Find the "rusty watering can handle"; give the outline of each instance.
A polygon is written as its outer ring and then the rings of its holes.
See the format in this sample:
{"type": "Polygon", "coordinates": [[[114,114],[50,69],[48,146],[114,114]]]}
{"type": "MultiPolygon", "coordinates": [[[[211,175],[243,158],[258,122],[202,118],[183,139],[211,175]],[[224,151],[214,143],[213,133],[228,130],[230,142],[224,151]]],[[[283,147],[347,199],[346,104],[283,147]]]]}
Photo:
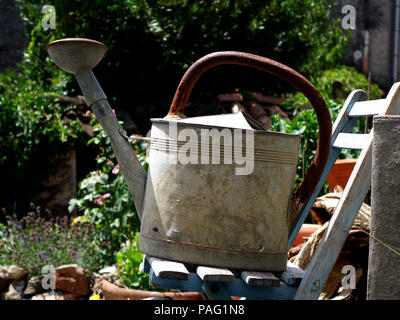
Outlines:
{"type": "Polygon", "coordinates": [[[323,98],[317,89],[304,77],[299,73],[291,68],[276,61],[264,57],[242,52],[228,51],[224,52],[217,52],[206,55],[194,63],[186,72],[181,80],[176,92],[168,114],[165,118],[179,118],[183,117],[183,112],[189,99],[192,89],[199,78],[204,72],[217,65],[230,64],[242,65],[258,69],[274,75],[286,81],[291,84],[303,93],[308,99],[315,110],[317,117],[320,130],[319,131],[318,144],[315,156],[303,182],[298,188],[292,198],[291,213],[289,213],[289,224],[291,225],[295,218],[299,209],[307,200],[314,190],[322,174],[329,156],[332,125],[330,114],[323,98]]]}

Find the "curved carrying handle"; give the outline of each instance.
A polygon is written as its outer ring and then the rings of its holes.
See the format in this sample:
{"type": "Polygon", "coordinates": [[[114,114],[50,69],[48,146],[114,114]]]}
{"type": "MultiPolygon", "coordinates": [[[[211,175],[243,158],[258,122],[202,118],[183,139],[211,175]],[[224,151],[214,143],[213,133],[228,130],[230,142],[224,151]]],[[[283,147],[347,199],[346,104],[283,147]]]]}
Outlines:
{"type": "Polygon", "coordinates": [[[290,210],[297,210],[289,214],[289,225],[293,222],[297,213],[298,208],[304,204],[313,192],[322,174],[329,156],[332,124],[330,115],[323,98],[317,89],[304,77],[301,74],[287,66],[273,60],[263,57],[247,53],[231,51],[224,52],[216,52],[205,56],[193,64],[186,72],[181,80],[166,118],[182,118],[184,110],[188,101],[192,89],[199,78],[204,72],[215,66],[225,64],[231,64],[242,65],[258,69],[274,75],[286,81],[291,84],[303,93],[309,100],[316,112],[317,117],[320,130],[319,131],[318,144],[315,156],[311,165],[303,182],[296,191],[292,199],[292,206],[297,207],[290,210]]]}

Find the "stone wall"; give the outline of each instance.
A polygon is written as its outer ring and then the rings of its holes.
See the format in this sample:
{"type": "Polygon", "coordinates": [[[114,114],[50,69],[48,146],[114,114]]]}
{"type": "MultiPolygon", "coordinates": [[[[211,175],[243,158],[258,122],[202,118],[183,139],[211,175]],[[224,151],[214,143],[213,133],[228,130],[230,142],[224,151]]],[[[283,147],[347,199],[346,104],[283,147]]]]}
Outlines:
{"type": "Polygon", "coordinates": [[[387,115],[385,116],[375,116],[373,121],[374,131],[373,135],[372,156],[371,199],[371,237],[369,242],[368,279],[368,285],[367,298],[370,300],[400,300],[400,274],[399,269],[400,257],[396,250],[400,249],[400,239],[398,235],[400,227],[400,199],[398,196],[398,191],[400,187],[400,159],[399,155],[400,145],[399,139],[400,131],[400,115],[387,115]]]}
{"type": "Polygon", "coordinates": [[[23,51],[26,47],[28,42],[25,35],[25,27],[19,13],[19,8],[14,0],[0,0],[0,72],[4,72],[7,67],[15,68],[17,63],[21,61],[23,56],[23,51]]]}

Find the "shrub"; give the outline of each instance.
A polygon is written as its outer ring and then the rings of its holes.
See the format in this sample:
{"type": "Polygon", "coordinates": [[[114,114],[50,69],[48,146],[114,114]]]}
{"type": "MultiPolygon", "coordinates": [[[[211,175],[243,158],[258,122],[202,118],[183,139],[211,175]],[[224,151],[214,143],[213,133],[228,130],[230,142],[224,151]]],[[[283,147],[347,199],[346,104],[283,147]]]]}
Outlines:
{"type": "Polygon", "coordinates": [[[228,48],[262,54],[271,58],[280,60],[304,72],[327,69],[333,66],[340,59],[348,39],[341,30],[337,20],[330,18],[328,13],[334,2],[323,0],[288,0],[254,1],[245,0],[235,1],[194,1],[178,0],[172,1],[126,0],[126,5],[135,18],[145,22],[146,33],[152,36],[162,49],[165,64],[173,62],[181,67],[182,71],[202,55],[217,50],[228,48]]]}
{"type": "MultiPolygon", "coordinates": [[[[36,35],[36,46],[32,48],[32,54],[39,61],[44,61],[46,54],[44,47],[50,41],[48,34],[54,38],[73,37],[84,37],[103,41],[109,48],[105,61],[97,66],[95,71],[105,91],[115,105],[131,113],[142,131],[149,129],[149,118],[163,115],[183,74],[190,65],[204,55],[214,51],[229,50],[246,51],[280,61],[298,70],[308,77],[335,66],[339,61],[353,32],[345,32],[340,28],[339,19],[331,19],[328,13],[334,1],[318,0],[267,0],[257,1],[165,0],[161,1],[147,0],[78,1],[56,0],[52,2],[57,12],[56,30],[40,31],[35,29],[43,17],[40,10],[47,1],[18,0],[29,36],[36,35]]],[[[215,100],[216,94],[229,92],[238,87],[247,90],[278,94],[294,89],[273,77],[268,77],[259,71],[232,66],[224,66],[206,73],[193,92],[193,101],[201,99],[215,100]]],[[[76,82],[70,84],[70,90],[77,90],[76,82]]]]}
{"type": "Polygon", "coordinates": [[[64,151],[77,144],[79,140],[83,139],[83,132],[76,120],[65,121],[65,116],[72,106],[61,106],[57,101],[57,97],[67,95],[67,88],[70,77],[54,65],[43,50],[37,55],[39,43],[52,40],[53,38],[40,32],[40,25],[31,31],[29,46],[25,51],[23,61],[19,63],[17,72],[10,69],[5,73],[0,73],[0,189],[0,207],[4,207],[9,211],[14,210],[21,214],[29,210],[29,202],[34,201],[35,194],[41,183],[51,172],[54,168],[49,166],[47,159],[49,155],[64,151]]]}
{"type": "Polygon", "coordinates": [[[72,225],[67,217],[52,218],[51,213],[47,210],[42,212],[41,208],[31,204],[32,210],[23,219],[18,219],[14,216],[7,215],[5,210],[3,210],[6,220],[6,224],[0,224],[0,265],[9,265],[14,264],[24,268],[29,272],[30,276],[41,275],[42,268],[46,265],[52,265],[55,267],[66,264],[78,264],[83,267],[89,273],[98,270],[101,265],[97,253],[97,249],[93,237],[93,227],[88,224],[78,223],[72,225]]]}
{"type": "MultiPolygon", "coordinates": [[[[318,76],[313,76],[310,78],[326,100],[333,99],[340,102],[344,102],[344,98],[336,97],[333,91],[336,83],[345,96],[349,95],[353,90],[360,89],[368,92],[368,80],[365,75],[357,71],[354,67],[339,65],[337,67],[320,72],[318,76]]],[[[370,99],[372,100],[381,98],[382,92],[378,85],[372,82],[370,85],[370,99]]]]}
{"type": "MultiPolygon", "coordinates": [[[[317,119],[314,109],[306,109],[303,107],[310,104],[309,100],[301,93],[297,93],[289,98],[283,105],[286,108],[295,109],[293,121],[287,120],[278,115],[271,116],[271,129],[277,131],[302,135],[296,181],[296,186],[303,181],[304,175],[311,162],[314,157],[317,146],[317,142],[319,130],[317,119]]],[[[321,72],[320,76],[311,78],[311,81],[320,92],[324,98],[331,115],[332,121],[336,121],[335,120],[342,107],[345,100],[344,98],[334,97],[333,88],[335,82],[341,84],[341,89],[346,97],[355,89],[368,90],[368,81],[366,77],[351,67],[343,66],[338,67],[321,72]]],[[[370,99],[377,99],[381,98],[381,89],[374,83],[370,83],[370,99]]],[[[358,157],[360,151],[348,150],[343,150],[338,158],[351,158],[358,157]]],[[[353,132],[357,133],[364,133],[365,123],[365,118],[360,118],[357,122],[353,132]]],[[[321,193],[326,193],[328,189],[325,187],[321,193]]]]}
{"type": "MultiPolygon", "coordinates": [[[[77,219],[90,223],[94,228],[95,234],[94,236],[100,247],[98,254],[100,254],[105,264],[110,264],[114,262],[114,253],[120,249],[120,244],[133,239],[139,229],[139,222],[134,203],[130,193],[114,157],[109,137],[105,133],[100,124],[96,123],[93,128],[97,134],[89,143],[98,145],[100,152],[97,158],[97,170],[90,172],[88,176],[79,183],[78,190],[78,198],[70,200],[69,205],[70,213],[77,208],[78,212],[83,215],[77,219]]],[[[146,142],[136,142],[134,146],[141,162],[144,167],[147,168],[147,164],[145,156],[146,150],[146,142]]]]}
{"type": "Polygon", "coordinates": [[[40,183],[51,171],[44,160],[49,154],[64,150],[75,143],[81,130],[77,122],[72,120],[67,124],[63,119],[64,115],[68,108],[63,108],[56,102],[56,98],[61,95],[66,82],[64,76],[60,74],[52,79],[52,83],[47,87],[42,87],[34,79],[30,79],[25,72],[27,66],[20,64],[21,74],[10,71],[6,74],[0,74],[0,177],[1,183],[0,206],[12,209],[16,202],[19,206],[19,211],[26,210],[28,202],[34,200],[32,190],[37,190],[40,183]]]}

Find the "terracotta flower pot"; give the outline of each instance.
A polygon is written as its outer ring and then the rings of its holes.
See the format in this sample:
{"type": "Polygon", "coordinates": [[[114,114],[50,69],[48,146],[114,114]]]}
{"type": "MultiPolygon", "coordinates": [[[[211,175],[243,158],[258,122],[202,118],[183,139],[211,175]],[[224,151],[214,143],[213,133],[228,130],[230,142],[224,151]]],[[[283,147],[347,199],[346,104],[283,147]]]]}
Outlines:
{"type": "Polygon", "coordinates": [[[327,181],[329,185],[329,192],[333,192],[335,187],[338,185],[342,187],[342,189],[344,189],[350,176],[357,161],[357,159],[340,159],[342,160],[337,160],[332,168],[332,169],[327,178],[327,181]]]}
{"type": "Polygon", "coordinates": [[[147,291],[139,290],[124,288],[119,287],[105,280],[102,283],[101,287],[104,299],[107,300],[140,300],[153,297],[158,298],[169,298],[175,300],[203,300],[201,294],[197,292],[167,292],[147,291]]]}
{"type": "Polygon", "coordinates": [[[321,226],[317,224],[303,224],[295,239],[292,244],[291,248],[293,248],[302,243],[306,241],[308,237],[310,237],[314,232],[318,230],[321,226]]]}
{"type": "MultiPolygon", "coordinates": [[[[169,291],[165,292],[149,291],[132,289],[124,288],[119,287],[111,283],[106,280],[102,280],[101,289],[103,296],[105,300],[142,300],[148,298],[168,298],[174,300],[204,300],[202,296],[199,292],[173,292],[169,291]]],[[[240,297],[232,296],[232,300],[240,300],[240,297]]]]}

